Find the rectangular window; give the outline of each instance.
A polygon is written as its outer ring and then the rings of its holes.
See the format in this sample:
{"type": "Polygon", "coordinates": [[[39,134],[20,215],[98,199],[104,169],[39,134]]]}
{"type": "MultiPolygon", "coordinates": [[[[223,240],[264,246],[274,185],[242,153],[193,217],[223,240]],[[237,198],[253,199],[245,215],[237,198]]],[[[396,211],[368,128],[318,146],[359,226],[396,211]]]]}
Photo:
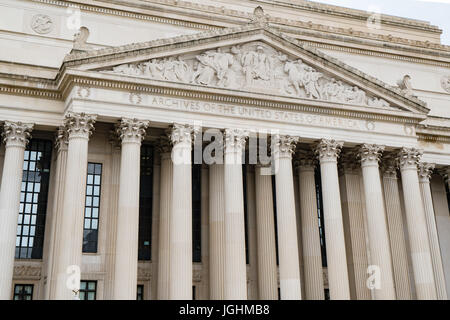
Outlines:
{"type": "Polygon", "coordinates": [[[79,299],[82,300],[96,300],[97,281],[81,281],[80,284],[79,299]]]}
{"type": "Polygon", "coordinates": [[[144,285],[137,285],[137,295],[136,300],[144,300],[144,285]]]}
{"type": "Polygon", "coordinates": [[[192,300],[196,300],[196,286],[192,286],[192,300]]]}
{"type": "Polygon", "coordinates": [[[97,253],[98,235],[98,229],[100,205],[101,184],[102,164],[98,163],[88,163],[85,208],[83,242],[83,252],[88,253],[97,253]]]}
{"type": "Polygon", "coordinates": [[[325,234],[325,229],[323,213],[322,189],[321,184],[321,177],[320,170],[318,167],[315,172],[316,193],[317,203],[318,216],[320,241],[321,246],[322,264],[323,267],[327,267],[326,247],[325,234]]]}
{"type": "Polygon", "coordinates": [[[16,236],[16,243],[15,258],[20,259],[41,259],[42,255],[45,221],[47,206],[48,191],[51,159],[52,147],[52,142],[48,140],[36,139],[31,139],[24,153],[23,171],[21,189],[17,231],[16,236]]]}
{"type": "Polygon", "coordinates": [[[14,300],[32,300],[33,292],[33,287],[35,287],[31,284],[16,284],[14,288],[14,300]]]}
{"type": "Polygon", "coordinates": [[[153,183],[153,147],[149,145],[141,145],[140,179],[139,212],[138,255],[138,260],[151,260],[151,248],[152,226],[152,217],[153,183]]]}
{"type": "Polygon", "coordinates": [[[193,258],[193,262],[201,262],[201,172],[202,164],[193,164],[192,167],[192,224],[193,258]]]}

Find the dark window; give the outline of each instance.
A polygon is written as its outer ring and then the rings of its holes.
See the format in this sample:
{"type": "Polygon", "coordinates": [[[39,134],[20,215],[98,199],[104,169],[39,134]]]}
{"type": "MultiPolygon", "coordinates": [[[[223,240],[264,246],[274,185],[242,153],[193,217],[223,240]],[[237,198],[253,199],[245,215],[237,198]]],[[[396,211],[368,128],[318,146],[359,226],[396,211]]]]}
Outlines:
{"type": "Polygon", "coordinates": [[[98,235],[98,228],[100,205],[101,184],[102,164],[96,163],[88,163],[85,208],[83,242],[83,252],[92,253],[97,253],[98,235]]]}
{"type": "Polygon", "coordinates": [[[324,289],[324,292],[325,300],[330,300],[330,294],[329,289],[324,289]]]}
{"type": "Polygon", "coordinates": [[[192,167],[192,224],[193,258],[193,262],[201,262],[201,176],[202,164],[193,164],[192,167]]]}
{"type": "Polygon", "coordinates": [[[140,186],[139,209],[139,232],[138,236],[139,240],[138,249],[138,260],[151,260],[152,213],[153,187],[153,147],[149,145],[141,145],[141,152],[140,175],[140,186]]]}
{"type": "Polygon", "coordinates": [[[16,242],[15,258],[22,259],[42,259],[42,253],[44,234],[45,219],[46,215],[50,169],[52,146],[52,142],[48,140],[36,139],[32,139],[27,146],[24,154],[23,171],[21,190],[16,242]]]}
{"type": "Polygon", "coordinates": [[[249,258],[248,237],[248,223],[247,194],[247,174],[246,165],[242,163],[242,167],[243,187],[244,209],[244,213],[245,233],[245,248],[246,260],[246,264],[249,264],[249,258]]]}
{"type": "Polygon", "coordinates": [[[196,300],[196,287],[194,286],[192,286],[192,300],[196,300]]]}
{"type": "Polygon", "coordinates": [[[81,281],[80,284],[79,299],[82,300],[96,300],[97,281],[81,281]]]}
{"type": "Polygon", "coordinates": [[[315,171],[316,194],[319,224],[319,230],[321,249],[322,261],[322,265],[323,267],[327,267],[326,247],[325,234],[325,228],[323,212],[322,190],[321,181],[320,169],[318,167],[315,171]]]}
{"type": "Polygon", "coordinates": [[[137,295],[136,300],[144,300],[144,285],[137,285],[137,295]]]}
{"type": "Polygon", "coordinates": [[[280,287],[278,287],[278,300],[281,300],[281,296],[280,287]]]}
{"type": "Polygon", "coordinates": [[[30,284],[16,284],[14,288],[14,300],[32,300],[33,290],[33,288],[34,286],[30,284]]]}
{"type": "Polygon", "coordinates": [[[276,257],[276,262],[278,266],[279,264],[279,257],[278,242],[278,238],[277,219],[277,212],[276,193],[276,182],[275,175],[272,175],[272,190],[273,202],[274,222],[275,233],[276,257]]]}

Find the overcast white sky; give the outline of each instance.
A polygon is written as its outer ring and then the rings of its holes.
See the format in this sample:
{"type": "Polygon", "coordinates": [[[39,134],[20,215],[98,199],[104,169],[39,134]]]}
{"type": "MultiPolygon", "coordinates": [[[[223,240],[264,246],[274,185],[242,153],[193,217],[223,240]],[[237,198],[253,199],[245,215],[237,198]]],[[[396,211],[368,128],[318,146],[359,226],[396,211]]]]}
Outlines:
{"type": "Polygon", "coordinates": [[[374,12],[379,12],[391,15],[416,19],[428,21],[442,29],[443,33],[441,37],[442,44],[450,45],[450,0],[315,0],[313,1],[318,2],[374,12]]]}

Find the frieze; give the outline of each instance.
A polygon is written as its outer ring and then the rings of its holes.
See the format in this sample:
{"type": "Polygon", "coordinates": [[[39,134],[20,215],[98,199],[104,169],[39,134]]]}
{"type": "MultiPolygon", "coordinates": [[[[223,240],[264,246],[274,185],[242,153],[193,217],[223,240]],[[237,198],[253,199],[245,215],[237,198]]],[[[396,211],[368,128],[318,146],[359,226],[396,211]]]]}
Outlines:
{"type": "Polygon", "coordinates": [[[441,85],[444,90],[449,93],[450,93],[450,75],[448,76],[443,76],[441,79],[441,85]]]}
{"type": "Polygon", "coordinates": [[[296,112],[242,106],[238,106],[208,102],[188,100],[156,96],[149,96],[148,102],[153,107],[160,107],[165,109],[221,115],[234,117],[251,118],[251,119],[275,121],[324,127],[330,127],[346,129],[351,129],[365,131],[372,131],[376,128],[374,123],[370,126],[366,126],[366,121],[355,119],[344,118],[325,115],[319,115],[296,112]]]}
{"type": "Polygon", "coordinates": [[[268,93],[314,100],[326,101],[390,109],[390,104],[385,100],[370,96],[364,91],[358,87],[347,84],[310,66],[299,59],[291,59],[285,54],[260,41],[255,41],[244,44],[204,51],[194,56],[190,54],[154,59],[137,63],[122,64],[103,71],[147,78],[157,80],[185,83],[204,86],[233,89],[241,89],[247,91],[268,93]]]}

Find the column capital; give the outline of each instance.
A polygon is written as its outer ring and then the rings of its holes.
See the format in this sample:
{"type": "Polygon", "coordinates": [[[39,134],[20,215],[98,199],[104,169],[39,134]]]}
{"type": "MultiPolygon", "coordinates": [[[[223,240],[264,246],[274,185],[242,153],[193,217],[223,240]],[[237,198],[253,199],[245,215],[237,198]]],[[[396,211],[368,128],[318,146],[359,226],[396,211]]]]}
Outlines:
{"type": "Polygon", "coordinates": [[[311,150],[298,150],[295,157],[294,162],[294,167],[299,171],[314,171],[315,168],[317,164],[317,159],[313,151],[311,150]]]}
{"type": "Polygon", "coordinates": [[[64,121],[64,126],[68,133],[68,139],[75,138],[84,138],[88,140],[94,129],[94,124],[96,120],[96,115],[91,115],[83,113],[78,113],[70,112],[66,114],[64,121]]]}
{"type": "Polygon", "coordinates": [[[339,156],[344,143],[345,142],[339,141],[337,141],[333,139],[323,139],[315,145],[315,152],[316,154],[319,158],[321,162],[336,162],[339,156]]]}
{"type": "Polygon", "coordinates": [[[229,152],[242,151],[245,149],[246,138],[247,139],[249,135],[249,131],[242,129],[225,129],[225,152],[229,152]]]}
{"type": "Polygon", "coordinates": [[[361,163],[362,166],[378,166],[378,164],[381,158],[383,152],[385,148],[384,146],[373,144],[362,144],[358,149],[358,158],[361,163]]]}
{"type": "Polygon", "coordinates": [[[58,153],[62,151],[67,151],[68,149],[68,133],[63,126],[60,126],[56,132],[55,137],[55,149],[56,149],[58,153]]]}
{"type": "Polygon", "coordinates": [[[149,121],[141,120],[136,119],[122,118],[115,128],[118,136],[122,143],[122,144],[127,143],[135,143],[140,144],[144,138],[146,134],[146,129],[149,125],[149,121]]]}
{"type": "Polygon", "coordinates": [[[172,149],[172,146],[170,140],[170,132],[168,129],[166,132],[166,135],[160,136],[157,141],[156,148],[159,152],[162,155],[168,153],[170,153],[172,149]]]}
{"type": "Polygon", "coordinates": [[[21,147],[25,148],[31,136],[31,132],[33,128],[33,124],[19,122],[5,121],[3,124],[3,131],[2,136],[3,140],[7,147],[13,146],[17,147],[21,147]]]}
{"type": "Polygon", "coordinates": [[[180,143],[187,143],[191,144],[193,141],[194,136],[198,133],[199,129],[193,126],[188,124],[183,124],[175,123],[173,124],[172,124],[168,132],[169,139],[172,144],[172,145],[176,145],[180,143]]]}
{"type": "Polygon", "coordinates": [[[403,147],[399,152],[398,155],[398,159],[400,170],[405,170],[412,169],[417,170],[417,167],[421,157],[423,153],[423,151],[415,148],[407,148],[403,147]]]}
{"type": "Polygon", "coordinates": [[[397,174],[398,164],[398,160],[394,155],[390,154],[391,155],[383,156],[381,164],[381,168],[383,175],[383,177],[388,178],[396,179],[398,178],[397,174]]]}
{"type": "Polygon", "coordinates": [[[339,159],[338,166],[339,174],[341,175],[347,173],[355,174],[359,174],[360,164],[358,160],[358,155],[357,151],[353,150],[347,150],[343,152],[342,152],[339,159]]]}
{"type": "Polygon", "coordinates": [[[296,145],[299,141],[299,137],[292,136],[288,135],[283,135],[275,134],[272,138],[272,153],[278,157],[285,157],[292,158],[292,156],[295,151],[296,145]]]}
{"type": "Polygon", "coordinates": [[[424,162],[420,162],[418,165],[418,168],[419,182],[424,183],[429,183],[430,181],[431,176],[435,167],[435,164],[431,163],[424,162]]]}

